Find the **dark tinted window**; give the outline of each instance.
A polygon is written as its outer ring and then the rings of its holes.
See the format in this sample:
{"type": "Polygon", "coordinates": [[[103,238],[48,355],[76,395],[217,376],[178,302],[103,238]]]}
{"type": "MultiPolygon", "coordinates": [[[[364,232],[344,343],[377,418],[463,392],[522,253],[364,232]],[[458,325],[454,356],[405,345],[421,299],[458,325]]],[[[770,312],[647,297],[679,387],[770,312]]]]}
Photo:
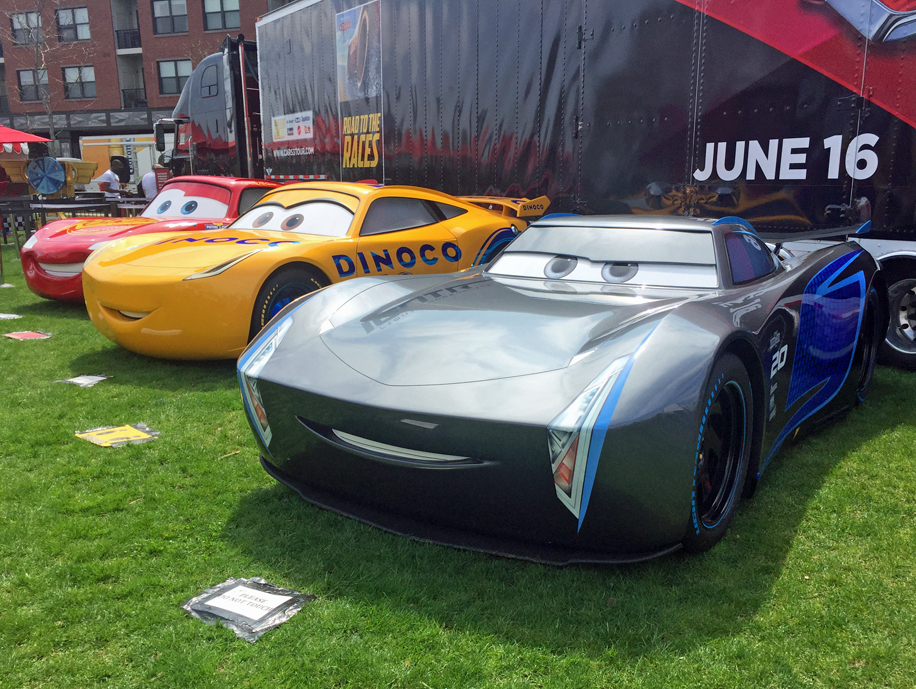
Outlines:
{"type": "Polygon", "coordinates": [[[254,187],[243,190],[240,196],[238,214],[241,215],[245,213],[256,203],[262,198],[265,193],[271,189],[270,187],[254,187]]]}
{"type": "Polygon", "coordinates": [[[200,93],[203,98],[212,97],[218,95],[218,73],[217,66],[214,64],[205,68],[201,76],[200,89],[200,93]]]}
{"type": "Polygon", "coordinates": [[[748,232],[738,231],[726,234],[725,238],[732,278],[733,283],[738,284],[754,280],[769,274],[776,269],[777,263],[775,258],[768,248],[760,239],[748,232]]]}
{"type": "Polygon", "coordinates": [[[450,219],[468,212],[464,209],[440,202],[435,202],[436,206],[443,215],[445,219],[450,219]]]}
{"type": "Polygon", "coordinates": [[[438,222],[424,201],[418,199],[402,198],[382,198],[374,201],[367,212],[360,233],[361,237],[424,226],[438,222]]]}

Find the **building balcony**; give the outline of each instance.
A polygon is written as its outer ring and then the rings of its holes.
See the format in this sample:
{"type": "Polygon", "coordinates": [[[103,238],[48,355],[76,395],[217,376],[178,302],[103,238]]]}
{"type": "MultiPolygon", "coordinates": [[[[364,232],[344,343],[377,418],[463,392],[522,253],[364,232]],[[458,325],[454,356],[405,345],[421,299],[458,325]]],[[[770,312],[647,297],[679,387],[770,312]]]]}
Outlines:
{"type": "Polygon", "coordinates": [[[141,48],[141,39],[139,29],[115,30],[117,51],[122,55],[121,51],[134,51],[141,48]]]}
{"type": "Polygon", "coordinates": [[[4,95],[0,95],[0,114],[10,114],[9,101],[8,96],[4,95]]]}
{"type": "Polygon", "coordinates": [[[141,88],[137,89],[121,89],[122,101],[122,108],[127,109],[134,109],[147,108],[148,104],[146,95],[145,88],[141,88]]]}

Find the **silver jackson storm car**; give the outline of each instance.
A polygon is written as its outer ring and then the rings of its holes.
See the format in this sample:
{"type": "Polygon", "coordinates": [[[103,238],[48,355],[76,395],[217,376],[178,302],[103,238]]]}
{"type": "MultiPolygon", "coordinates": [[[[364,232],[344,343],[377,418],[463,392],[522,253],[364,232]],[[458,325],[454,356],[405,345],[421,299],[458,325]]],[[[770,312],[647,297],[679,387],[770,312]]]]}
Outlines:
{"type": "Polygon", "coordinates": [[[705,551],[724,535],[741,495],[751,495],[761,474],[786,439],[800,427],[838,416],[865,398],[887,321],[885,288],[874,259],[854,242],[840,242],[797,259],[765,243],[748,223],[736,217],[716,221],[634,216],[546,217],[517,237],[491,265],[459,274],[358,279],[318,291],[284,309],[238,359],[242,394],[265,469],[311,502],[400,534],[435,542],[552,563],[640,560],[679,549],[705,551]]]}

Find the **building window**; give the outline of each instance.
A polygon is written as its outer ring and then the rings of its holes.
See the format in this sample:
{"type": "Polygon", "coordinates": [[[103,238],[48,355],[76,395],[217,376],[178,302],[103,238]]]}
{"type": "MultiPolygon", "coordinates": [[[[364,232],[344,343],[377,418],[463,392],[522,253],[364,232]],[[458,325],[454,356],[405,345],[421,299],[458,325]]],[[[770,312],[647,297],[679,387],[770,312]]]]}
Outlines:
{"type": "Polygon", "coordinates": [[[214,30],[240,28],[239,0],[204,0],[205,30],[214,30]]]}
{"type": "Polygon", "coordinates": [[[17,70],[20,94],[21,102],[40,101],[49,96],[48,79],[46,70],[17,70]]]}
{"type": "Polygon", "coordinates": [[[86,40],[90,40],[90,33],[88,13],[88,9],[84,7],[78,8],[58,9],[56,14],[57,16],[57,24],[58,38],[59,42],[72,42],[86,40]]]}
{"type": "Polygon", "coordinates": [[[41,29],[41,18],[39,13],[35,12],[14,13],[10,15],[12,29],[12,37],[14,42],[21,45],[32,43],[40,43],[43,39],[43,35],[41,29]]]}
{"type": "Polygon", "coordinates": [[[63,73],[66,99],[87,99],[96,97],[96,86],[93,66],[72,66],[74,67],[63,67],[63,73]]]}
{"type": "Polygon", "coordinates": [[[158,62],[159,82],[159,90],[161,95],[176,95],[180,93],[184,85],[188,79],[192,71],[191,60],[167,60],[158,62]]]}
{"type": "Polygon", "coordinates": [[[154,34],[188,33],[188,28],[186,0],[153,0],[154,34]]]}

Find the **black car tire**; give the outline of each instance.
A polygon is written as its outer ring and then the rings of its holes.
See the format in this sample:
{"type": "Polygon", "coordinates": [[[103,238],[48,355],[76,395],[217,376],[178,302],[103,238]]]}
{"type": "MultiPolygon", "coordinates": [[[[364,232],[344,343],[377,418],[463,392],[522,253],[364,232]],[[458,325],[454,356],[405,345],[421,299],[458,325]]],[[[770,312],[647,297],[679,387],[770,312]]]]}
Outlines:
{"type": "Polygon", "coordinates": [[[916,280],[909,271],[899,270],[891,272],[887,275],[888,290],[889,322],[886,337],[880,348],[880,361],[891,366],[907,369],[916,369],[916,317],[916,280]]]}
{"type": "Polygon", "coordinates": [[[854,370],[859,372],[856,390],[856,403],[865,402],[871,386],[879,348],[882,344],[880,328],[880,298],[876,289],[871,286],[866,301],[854,361],[854,370]]]}
{"type": "Polygon", "coordinates": [[[730,525],[740,499],[750,459],[753,423],[753,397],[749,376],[738,356],[726,353],[715,362],[705,388],[698,427],[697,450],[691,497],[690,521],[683,542],[685,550],[695,553],[707,551],[721,539],[730,525]]]}
{"type": "Polygon", "coordinates": [[[279,311],[294,300],[311,292],[326,286],[327,282],[319,272],[306,266],[300,265],[295,265],[279,269],[266,280],[257,295],[253,310],[249,335],[250,342],[270,320],[279,311]]]}

